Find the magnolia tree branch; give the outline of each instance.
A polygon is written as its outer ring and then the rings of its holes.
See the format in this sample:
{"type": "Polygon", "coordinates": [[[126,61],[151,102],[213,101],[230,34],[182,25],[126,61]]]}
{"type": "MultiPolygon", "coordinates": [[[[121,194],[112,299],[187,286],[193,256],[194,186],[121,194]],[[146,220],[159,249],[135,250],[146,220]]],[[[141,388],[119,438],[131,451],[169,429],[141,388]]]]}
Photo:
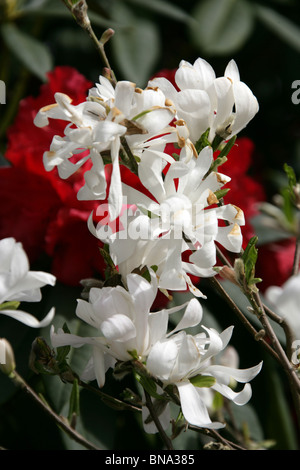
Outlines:
{"type": "Polygon", "coordinates": [[[294,259],[293,264],[292,275],[297,275],[299,271],[300,255],[300,241],[298,238],[296,241],[294,259]]]}
{"type": "Polygon", "coordinates": [[[90,20],[87,13],[88,8],[87,4],[85,0],[79,0],[74,4],[68,0],[63,0],[63,2],[71,12],[74,18],[78,24],[82,29],[86,31],[92,40],[105,66],[109,71],[110,79],[111,83],[115,86],[117,82],[113,71],[110,65],[109,61],[105,52],[104,46],[108,41],[114,34],[114,30],[110,28],[105,31],[99,41],[91,25],[90,20]]]}
{"type": "Polygon", "coordinates": [[[152,402],[150,394],[144,389],[146,404],[147,407],[149,411],[151,417],[157,428],[160,435],[168,450],[174,450],[171,439],[168,437],[163,428],[157,415],[154,407],[152,402]]]}
{"type": "MultiPolygon", "coordinates": [[[[288,377],[297,415],[300,423],[300,380],[294,367],[289,359],[291,352],[291,344],[292,334],[286,322],[279,322],[278,316],[263,304],[259,292],[256,292],[239,283],[240,288],[251,304],[254,312],[256,316],[261,323],[265,331],[271,342],[272,347],[264,340],[260,336],[258,331],[254,336],[255,339],[259,339],[263,345],[271,354],[283,368],[288,377]],[[285,333],[287,345],[287,353],[286,353],[276,335],[269,321],[268,315],[274,320],[277,316],[277,322],[283,329],[285,333]]],[[[218,281],[214,278],[213,282],[235,313],[237,313],[241,321],[253,335],[255,330],[251,324],[245,317],[228,294],[226,292],[218,281]]],[[[226,266],[234,269],[232,265],[218,248],[217,249],[218,256],[226,266]]]]}
{"type": "Polygon", "coordinates": [[[260,342],[267,351],[279,362],[279,357],[275,350],[264,340],[263,335],[264,334],[260,334],[246,317],[233,300],[228,294],[220,282],[215,278],[210,278],[209,281],[217,290],[226,301],[233,311],[237,316],[242,323],[254,338],[255,340],[260,342]]]}
{"type": "Polygon", "coordinates": [[[17,387],[19,387],[25,391],[30,397],[48,416],[75,441],[80,444],[84,447],[89,450],[102,450],[87,440],[73,428],[69,424],[66,419],[56,414],[39,396],[26,382],[15,369],[9,376],[9,377],[17,387]]]}

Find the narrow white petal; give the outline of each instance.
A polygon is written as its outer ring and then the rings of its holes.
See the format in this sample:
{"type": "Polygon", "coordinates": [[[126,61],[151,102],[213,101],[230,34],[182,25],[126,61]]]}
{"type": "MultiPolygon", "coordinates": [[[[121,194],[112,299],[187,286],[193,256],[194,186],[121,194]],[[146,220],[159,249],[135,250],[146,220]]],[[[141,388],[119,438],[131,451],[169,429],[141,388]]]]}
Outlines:
{"type": "Polygon", "coordinates": [[[171,331],[172,334],[177,331],[188,328],[196,326],[200,323],[201,319],[202,319],[203,311],[202,307],[200,303],[197,299],[192,299],[189,303],[186,309],[182,318],[178,324],[172,332],[171,331]]]}
{"type": "Polygon", "coordinates": [[[103,387],[105,382],[105,371],[106,373],[105,366],[104,354],[103,352],[99,347],[95,346],[93,348],[93,353],[94,369],[96,378],[99,388],[103,387]]]}
{"type": "Polygon", "coordinates": [[[261,370],[263,362],[260,363],[250,368],[246,369],[238,369],[220,365],[213,365],[207,367],[206,371],[214,375],[221,374],[232,378],[241,383],[245,383],[250,381],[258,375],[261,370]]]}
{"type": "Polygon", "coordinates": [[[81,337],[73,334],[65,333],[62,329],[58,329],[57,334],[55,331],[53,326],[51,326],[50,335],[51,342],[52,346],[56,348],[58,347],[65,346],[69,345],[75,348],[79,348],[83,346],[85,344],[94,344],[95,340],[95,338],[86,337],[81,337]]]}
{"type": "Polygon", "coordinates": [[[113,222],[119,215],[121,211],[123,198],[122,193],[122,187],[120,171],[119,162],[119,156],[120,142],[117,137],[113,142],[111,147],[111,151],[112,165],[113,166],[110,186],[108,199],[109,205],[109,210],[110,218],[113,222]]]}
{"type": "Polygon", "coordinates": [[[41,328],[49,325],[52,321],[54,317],[55,313],[55,309],[53,308],[52,308],[43,320],[40,321],[32,315],[26,312],[19,310],[0,310],[0,314],[2,314],[10,317],[24,324],[33,328],[41,328]]]}
{"type": "Polygon", "coordinates": [[[234,392],[229,386],[222,384],[220,384],[216,383],[212,388],[216,391],[218,392],[228,399],[232,401],[236,404],[240,406],[245,405],[250,399],[252,395],[252,389],[250,384],[246,383],[243,389],[239,392],[234,392]]]}
{"type": "Polygon", "coordinates": [[[213,423],[210,418],[205,404],[197,390],[189,381],[184,381],[176,384],[179,392],[181,404],[182,411],[185,418],[190,424],[203,428],[218,429],[223,428],[224,424],[217,422],[213,423]]]}

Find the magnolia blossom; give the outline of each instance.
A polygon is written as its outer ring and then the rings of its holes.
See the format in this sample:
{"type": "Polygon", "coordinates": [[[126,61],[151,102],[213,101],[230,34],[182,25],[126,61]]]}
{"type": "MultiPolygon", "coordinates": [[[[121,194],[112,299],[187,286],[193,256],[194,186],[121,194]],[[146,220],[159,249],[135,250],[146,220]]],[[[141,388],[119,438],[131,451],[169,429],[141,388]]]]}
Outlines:
{"type": "Polygon", "coordinates": [[[113,168],[109,193],[111,217],[116,218],[120,213],[122,201],[121,182],[119,164],[120,138],[125,135],[129,137],[129,147],[134,153],[134,146],[138,147],[164,129],[173,118],[174,112],[161,91],[157,90],[143,90],[136,88],[134,83],[126,81],[119,81],[114,89],[107,78],[99,76],[99,83],[89,91],[89,95],[86,101],[75,106],[72,105],[71,100],[67,95],[60,93],[55,94],[56,103],[42,108],[35,118],[35,124],[41,127],[49,124],[49,118],[62,119],[69,122],[64,131],[64,137],[54,136],[49,151],[44,153],[44,164],[47,172],[57,166],[59,174],[62,178],[67,178],[91,158],[93,165],[85,176],[85,184],[78,193],[78,199],[89,199],[102,200],[106,198],[106,183],[102,154],[109,152],[113,168]]]}
{"type": "Polygon", "coordinates": [[[268,287],[265,293],[266,299],[270,302],[277,313],[285,319],[290,326],[294,335],[295,339],[300,339],[300,312],[299,308],[300,302],[300,273],[289,278],[281,287],[277,286],[272,286],[268,287]]]}
{"type": "Polygon", "coordinates": [[[207,147],[200,152],[199,156],[188,161],[173,161],[164,177],[162,173],[162,160],[153,159],[152,165],[142,161],[139,165],[139,177],[143,185],[154,198],[151,198],[129,186],[123,184],[123,193],[126,197],[126,202],[132,210],[132,206],[137,206],[139,211],[130,216],[128,210],[121,218],[125,230],[109,235],[100,222],[96,230],[90,222],[89,227],[93,234],[110,245],[110,253],[121,274],[125,277],[127,273],[138,267],[156,265],[160,288],[174,290],[186,290],[186,283],[196,295],[202,295],[192,284],[187,273],[203,277],[215,275],[216,253],[215,242],[219,242],[228,250],[236,253],[240,251],[242,243],[240,225],[244,224],[243,211],[232,205],[215,206],[218,202],[215,192],[231,179],[218,172],[209,172],[213,159],[212,149],[207,147]],[[188,250],[194,251],[187,262],[182,262],[182,253],[188,250]],[[227,225],[221,226],[219,221],[227,220],[227,225]]]}
{"type": "MultiPolygon", "coordinates": [[[[187,334],[185,329],[199,325],[203,313],[201,305],[195,298],[180,306],[155,312],[149,312],[157,293],[157,283],[155,273],[150,269],[151,282],[136,274],[128,274],[127,279],[128,290],[120,286],[115,287],[91,288],[89,302],[79,299],[76,313],[79,318],[95,328],[97,335],[90,337],[82,337],[64,332],[60,328],[56,334],[52,327],[51,340],[54,347],[70,345],[76,348],[88,344],[92,346],[92,355],[82,376],[84,380],[96,379],[100,388],[104,385],[106,371],[118,361],[129,361],[136,359],[146,364],[146,368],[154,377],[162,382],[164,387],[169,384],[175,384],[178,390],[183,413],[189,423],[202,427],[216,428],[224,426],[220,423],[212,423],[209,417],[207,408],[212,404],[211,390],[218,392],[241,406],[251,398],[251,386],[247,382],[256,376],[260,370],[261,364],[246,370],[241,370],[221,364],[215,364],[214,359],[227,345],[231,336],[233,326],[219,334],[213,329],[202,327],[206,332],[193,336],[187,334]],[[185,308],[183,316],[175,328],[169,331],[169,315],[185,308]],[[246,384],[241,392],[234,392],[230,387],[232,379],[246,384]],[[202,383],[199,389],[195,380],[201,376],[213,378],[208,385],[202,383]]],[[[169,411],[165,408],[160,418],[165,427],[169,422],[169,411]]],[[[145,423],[145,429],[153,433],[153,425],[145,423]]],[[[158,393],[164,391],[158,387],[158,393]]]]}
{"type": "Polygon", "coordinates": [[[216,363],[216,355],[220,354],[227,345],[231,337],[233,327],[229,327],[220,334],[216,331],[202,326],[206,333],[202,333],[192,336],[183,331],[178,332],[156,342],[153,346],[148,356],[146,366],[151,374],[162,381],[165,387],[169,384],[175,384],[178,390],[182,412],[188,423],[200,427],[217,429],[225,426],[219,422],[212,422],[209,415],[209,409],[211,408],[213,395],[211,391],[218,392],[238,405],[244,405],[250,400],[252,393],[251,385],[248,383],[261,371],[262,363],[248,369],[239,369],[225,365],[216,363]],[[236,392],[231,388],[232,380],[245,384],[241,391],[236,392]]]}
{"type": "Polygon", "coordinates": [[[71,345],[76,348],[86,344],[92,345],[92,356],[81,378],[88,380],[96,379],[100,388],[105,384],[105,373],[109,367],[114,367],[116,361],[129,361],[136,357],[143,362],[154,344],[161,339],[167,337],[168,321],[169,315],[185,307],[184,315],[173,332],[189,327],[196,326],[202,317],[202,307],[195,298],[183,305],[168,309],[164,309],[157,312],[149,312],[157,293],[157,280],[154,272],[150,269],[151,283],[138,274],[128,274],[127,279],[128,290],[120,286],[114,287],[94,288],[90,289],[89,302],[79,299],[76,312],[78,317],[95,328],[95,336],[84,338],[58,330],[56,334],[52,328],[51,340],[54,347],[65,345],[71,345]]]}
{"type": "Polygon", "coordinates": [[[39,321],[29,313],[15,309],[18,304],[13,304],[16,302],[36,302],[41,300],[41,292],[40,288],[48,284],[53,286],[57,280],[53,275],[43,272],[29,270],[29,264],[27,256],[23,249],[21,243],[17,242],[12,238],[7,238],[0,241],[0,313],[11,317],[29,326],[37,328],[46,326],[50,324],[54,315],[54,309],[52,309],[42,321],[39,321]]]}
{"type": "Polygon", "coordinates": [[[150,81],[150,85],[159,87],[168,99],[172,100],[175,106],[178,118],[183,119],[187,124],[191,140],[195,143],[206,130],[210,129],[209,138],[211,142],[217,134],[225,140],[230,136],[234,136],[245,127],[258,111],[258,105],[257,100],[246,84],[240,80],[238,68],[234,60],[231,60],[227,66],[223,77],[217,77],[211,65],[203,59],[199,58],[192,64],[182,59],[175,75],[175,81],[179,91],[163,76],[150,81]]]}

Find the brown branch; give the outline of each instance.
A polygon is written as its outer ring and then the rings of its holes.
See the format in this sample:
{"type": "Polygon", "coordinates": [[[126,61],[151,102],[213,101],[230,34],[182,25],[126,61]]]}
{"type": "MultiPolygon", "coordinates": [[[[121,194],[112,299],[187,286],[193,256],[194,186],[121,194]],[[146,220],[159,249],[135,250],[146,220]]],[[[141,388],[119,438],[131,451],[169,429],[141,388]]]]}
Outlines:
{"type": "Polygon", "coordinates": [[[66,419],[56,414],[40,397],[26,382],[18,373],[15,369],[8,377],[14,382],[14,384],[24,390],[34,401],[42,410],[46,412],[51,419],[61,428],[73,439],[84,447],[89,450],[102,450],[94,445],[88,441],[74,429],[69,425],[66,419]]]}

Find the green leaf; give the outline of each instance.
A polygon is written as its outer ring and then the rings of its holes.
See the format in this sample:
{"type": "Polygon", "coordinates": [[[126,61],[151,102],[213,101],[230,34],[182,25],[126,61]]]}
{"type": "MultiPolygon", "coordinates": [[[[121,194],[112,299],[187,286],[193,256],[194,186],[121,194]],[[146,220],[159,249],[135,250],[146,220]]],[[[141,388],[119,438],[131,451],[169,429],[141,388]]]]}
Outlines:
{"type": "Polygon", "coordinates": [[[254,275],[255,271],[255,265],[257,260],[258,252],[255,245],[256,245],[257,241],[257,236],[253,236],[250,240],[242,256],[242,259],[244,263],[245,273],[246,280],[248,284],[252,283],[253,284],[254,275]]]}
{"type": "Polygon", "coordinates": [[[165,397],[161,395],[159,395],[156,391],[156,385],[154,381],[147,377],[136,374],[138,382],[141,384],[144,389],[145,390],[154,398],[158,399],[159,400],[165,400],[165,397]]]}
{"type": "Polygon", "coordinates": [[[218,158],[220,158],[227,157],[230,151],[234,145],[236,141],[237,137],[235,134],[228,142],[227,142],[221,150],[219,156],[218,154],[218,158]]]}
{"type": "Polygon", "coordinates": [[[120,71],[128,81],[130,80],[140,86],[144,86],[153,71],[155,65],[158,60],[160,51],[160,47],[159,30],[154,23],[145,19],[136,17],[125,5],[120,2],[116,2],[112,11],[112,17],[115,21],[120,23],[122,27],[116,29],[115,34],[111,41],[111,45],[115,61],[118,65],[120,71]]]}
{"type": "Polygon", "coordinates": [[[203,387],[208,388],[212,386],[216,383],[216,379],[215,378],[211,376],[208,376],[202,375],[201,374],[194,377],[190,378],[190,382],[196,387],[202,388],[203,387]]]}
{"type": "Polygon", "coordinates": [[[258,19],[262,21],[267,27],[288,44],[299,52],[300,50],[300,29],[297,25],[274,10],[270,8],[260,5],[256,5],[255,10],[258,19]]]}
{"type": "Polygon", "coordinates": [[[218,190],[214,193],[217,198],[217,199],[221,199],[221,198],[225,197],[230,190],[230,188],[228,188],[224,189],[218,190]]]}
{"type": "Polygon", "coordinates": [[[294,169],[292,167],[285,163],[283,168],[288,178],[289,186],[292,189],[297,183],[297,181],[294,169]]]}
{"type": "Polygon", "coordinates": [[[69,407],[68,419],[71,423],[74,418],[75,415],[75,417],[79,416],[80,412],[80,399],[78,381],[76,378],[73,383],[73,384],[70,396],[69,407]]]}
{"type": "Polygon", "coordinates": [[[6,310],[4,309],[15,310],[19,308],[20,302],[16,301],[8,301],[1,304],[0,305],[0,310],[6,310]]]}
{"type": "Polygon", "coordinates": [[[207,54],[216,54],[220,55],[231,54],[241,48],[249,37],[252,32],[254,23],[253,18],[254,18],[252,5],[245,0],[211,0],[205,0],[199,2],[194,9],[193,16],[197,21],[190,24],[191,38],[195,46],[207,54]]]}
{"type": "Polygon", "coordinates": [[[53,68],[52,58],[48,48],[41,42],[33,37],[22,31],[15,25],[11,23],[2,24],[1,30],[3,38],[7,46],[10,50],[27,69],[43,81],[46,81],[46,73],[53,68]]]}
{"type": "Polygon", "coordinates": [[[197,152],[200,153],[201,150],[207,146],[211,146],[211,145],[208,139],[208,138],[210,130],[209,127],[200,137],[196,143],[195,142],[195,147],[197,152]]]}
{"type": "Polygon", "coordinates": [[[162,0],[153,0],[146,2],[143,0],[127,0],[128,2],[139,5],[143,7],[156,12],[162,15],[164,15],[177,21],[186,22],[191,21],[193,18],[184,10],[179,7],[174,5],[170,2],[162,0]]]}

